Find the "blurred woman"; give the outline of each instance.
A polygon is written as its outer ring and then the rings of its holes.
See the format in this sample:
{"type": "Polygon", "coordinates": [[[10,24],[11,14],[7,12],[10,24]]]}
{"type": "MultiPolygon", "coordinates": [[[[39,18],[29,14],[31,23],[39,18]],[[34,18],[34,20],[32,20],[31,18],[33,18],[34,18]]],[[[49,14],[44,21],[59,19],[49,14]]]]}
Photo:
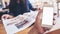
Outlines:
{"type": "Polygon", "coordinates": [[[7,6],[9,10],[9,13],[4,15],[2,17],[5,17],[8,16],[7,18],[9,17],[10,18],[10,16],[15,17],[21,14],[26,13],[26,12],[30,12],[30,10],[32,10],[34,11],[37,10],[37,8],[33,8],[31,4],[28,0],[10,0],[9,6],[7,6]],[[9,15],[9,16],[8,16],[9,15]]]}
{"type": "Polygon", "coordinates": [[[26,12],[30,12],[30,10],[31,10],[35,11],[36,9],[37,8],[33,8],[31,4],[28,0],[10,0],[9,9],[10,12],[9,13],[10,15],[17,16],[20,14],[22,14],[26,12]]]}

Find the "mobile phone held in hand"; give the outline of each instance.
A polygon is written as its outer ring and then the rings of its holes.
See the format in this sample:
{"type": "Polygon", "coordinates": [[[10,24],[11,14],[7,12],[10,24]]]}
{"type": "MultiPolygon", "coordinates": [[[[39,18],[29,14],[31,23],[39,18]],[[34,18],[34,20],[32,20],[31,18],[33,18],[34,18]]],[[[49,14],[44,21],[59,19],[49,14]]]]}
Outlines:
{"type": "Polygon", "coordinates": [[[53,7],[45,7],[44,6],[43,11],[42,23],[45,27],[46,24],[48,26],[52,26],[53,24],[53,7]]]}

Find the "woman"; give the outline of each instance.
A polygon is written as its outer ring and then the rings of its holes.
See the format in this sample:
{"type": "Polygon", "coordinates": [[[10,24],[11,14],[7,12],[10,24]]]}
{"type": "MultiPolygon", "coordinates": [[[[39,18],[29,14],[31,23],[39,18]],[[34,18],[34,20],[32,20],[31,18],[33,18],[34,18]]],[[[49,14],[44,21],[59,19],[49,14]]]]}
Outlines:
{"type": "Polygon", "coordinates": [[[21,14],[26,13],[26,12],[30,12],[30,10],[33,10],[34,11],[37,10],[37,8],[33,8],[31,4],[28,0],[10,0],[10,3],[9,6],[7,6],[9,8],[9,13],[4,15],[1,17],[12,18],[10,16],[15,17],[21,14]],[[9,16],[8,15],[9,15],[9,16]],[[8,16],[8,17],[7,17],[8,16]]]}
{"type": "Polygon", "coordinates": [[[26,12],[30,12],[30,9],[34,11],[37,9],[35,7],[34,9],[28,0],[10,0],[9,9],[10,10],[9,14],[15,16],[19,16],[17,15],[22,14],[26,12]]]}

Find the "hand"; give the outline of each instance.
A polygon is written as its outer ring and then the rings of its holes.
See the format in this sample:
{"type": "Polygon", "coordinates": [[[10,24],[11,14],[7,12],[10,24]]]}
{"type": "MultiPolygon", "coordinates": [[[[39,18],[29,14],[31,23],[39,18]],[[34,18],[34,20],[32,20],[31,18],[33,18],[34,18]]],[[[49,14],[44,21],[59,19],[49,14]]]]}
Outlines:
{"type": "Polygon", "coordinates": [[[13,18],[13,16],[6,14],[5,14],[1,17],[4,19],[9,19],[13,18]]]}
{"type": "Polygon", "coordinates": [[[43,9],[37,8],[38,13],[42,13],[43,11],[43,9]]]}
{"type": "Polygon", "coordinates": [[[38,13],[36,17],[35,24],[34,25],[38,32],[40,33],[44,33],[44,31],[42,27],[42,19],[40,19],[41,14],[43,11],[43,10],[39,8],[38,11],[38,13]]]}

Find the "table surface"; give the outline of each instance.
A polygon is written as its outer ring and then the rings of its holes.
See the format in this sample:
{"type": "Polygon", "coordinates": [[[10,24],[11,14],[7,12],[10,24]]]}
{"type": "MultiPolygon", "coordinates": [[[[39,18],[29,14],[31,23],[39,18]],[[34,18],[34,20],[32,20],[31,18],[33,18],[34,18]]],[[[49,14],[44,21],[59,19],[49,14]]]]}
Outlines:
{"type": "MultiPolygon", "coordinates": [[[[33,27],[34,26],[30,27],[22,31],[15,33],[18,34],[28,34],[28,33],[33,27]]],[[[1,21],[0,23],[0,34],[6,34],[6,32],[2,23],[1,21]]],[[[60,29],[56,30],[52,32],[46,34],[60,34],[60,29]]],[[[33,33],[33,32],[32,31],[32,33],[33,33]]]]}

